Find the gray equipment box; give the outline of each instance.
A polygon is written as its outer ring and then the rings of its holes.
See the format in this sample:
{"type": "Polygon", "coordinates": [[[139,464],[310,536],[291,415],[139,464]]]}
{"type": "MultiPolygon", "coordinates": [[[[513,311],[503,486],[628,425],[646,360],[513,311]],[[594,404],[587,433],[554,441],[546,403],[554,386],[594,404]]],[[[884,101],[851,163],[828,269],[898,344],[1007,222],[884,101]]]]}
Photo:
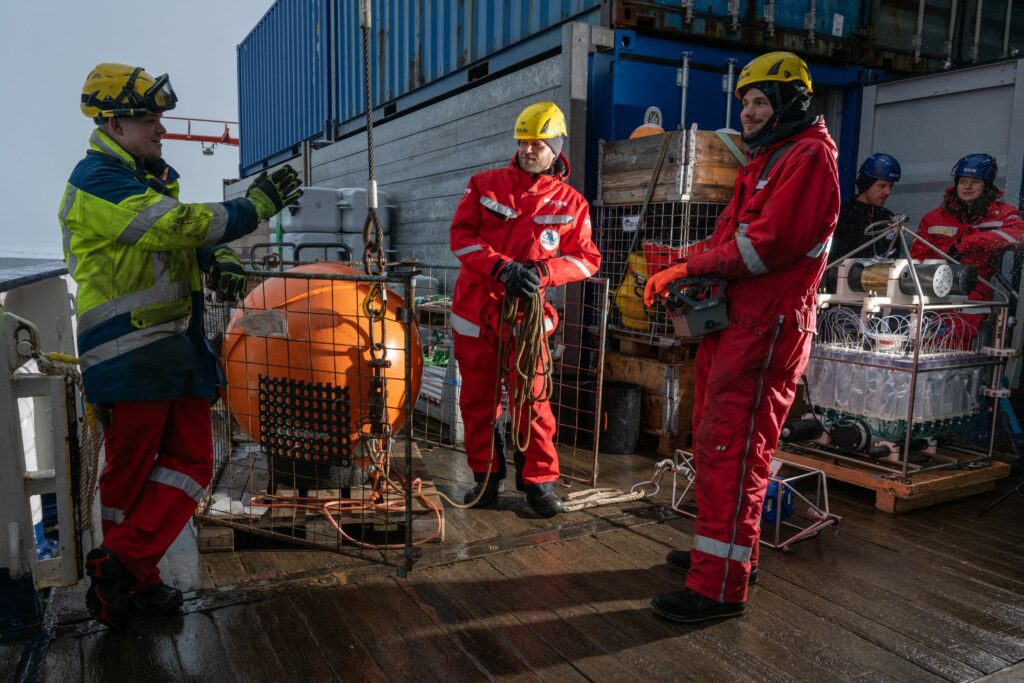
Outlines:
{"type": "MultiPolygon", "coordinates": [[[[337,191],[337,204],[340,210],[341,220],[341,232],[348,233],[363,233],[364,226],[368,212],[367,201],[367,191],[363,188],[342,188],[337,191]]],[[[389,234],[389,216],[386,193],[378,190],[377,194],[378,202],[378,217],[383,234],[389,234]]]]}
{"type": "Polygon", "coordinates": [[[339,199],[338,190],[334,188],[303,187],[303,195],[295,205],[285,208],[280,217],[280,223],[284,233],[288,234],[311,233],[337,233],[341,231],[342,222],[341,213],[338,206],[339,199]]]}
{"type": "MultiPolygon", "coordinates": [[[[362,188],[342,188],[304,187],[302,196],[296,204],[283,210],[280,215],[280,225],[285,234],[313,233],[337,233],[362,234],[368,211],[366,197],[366,190],[362,188]]],[[[389,219],[386,193],[378,191],[378,216],[383,234],[387,234],[389,230],[389,219]]]]}

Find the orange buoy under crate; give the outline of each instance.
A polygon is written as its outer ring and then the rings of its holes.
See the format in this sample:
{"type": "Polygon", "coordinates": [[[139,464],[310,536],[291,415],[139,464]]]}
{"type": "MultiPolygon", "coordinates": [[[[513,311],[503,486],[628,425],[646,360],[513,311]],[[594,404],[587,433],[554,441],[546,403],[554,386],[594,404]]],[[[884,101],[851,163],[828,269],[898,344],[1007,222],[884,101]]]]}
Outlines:
{"type": "MultiPolygon", "coordinates": [[[[254,440],[264,443],[273,438],[295,450],[288,455],[300,460],[327,460],[325,447],[341,443],[354,460],[362,420],[370,414],[372,390],[371,320],[365,307],[373,283],[342,280],[306,279],[283,276],[268,278],[247,296],[226,327],[221,357],[228,384],[225,398],[235,418],[254,440]]],[[[406,391],[419,394],[423,361],[422,348],[417,327],[411,330],[412,377],[405,377],[405,325],[397,319],[398,309],[405,305],[400,296],[388,291],[383,340],[390,367],[382,369],[387,381],[387,419],[395,433],[405,422],[406,391]]],[[[360,271],[343,265],[318,263],[296,267],[286,272],[315,275],[363,275],[360,271]]],[[[372,326],[373,341],[380,342],[381,327],[379,322],[372,326]]]]}

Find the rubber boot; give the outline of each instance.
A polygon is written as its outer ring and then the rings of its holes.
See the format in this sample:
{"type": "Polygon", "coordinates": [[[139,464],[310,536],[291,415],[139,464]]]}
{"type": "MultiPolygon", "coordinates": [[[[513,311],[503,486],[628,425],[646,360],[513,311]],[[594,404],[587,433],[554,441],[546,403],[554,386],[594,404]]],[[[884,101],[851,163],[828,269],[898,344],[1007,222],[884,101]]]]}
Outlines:
{"type": "Polygon", "coordinates": [[[505,459],[504,434],[496,425],[494,431],[494,456],[497,466],[497,471],[492,471],[489,476],[485,473],[473,473],[475,485],[467,491],[464,497],[464,505],[470,505],[476,498],[484,484],[485,477],[488,480],[482,496],[472,507],[477,508],[486,507],[496,502],[499,495],[503,489],[503,481],[507,474],[507,468],[505,459]]]}
{"type": "Polygon", "coordinates": [[[171,615],[179,612],[183,604],[183,596],[180,590],[161,582],[156,585],[147,588],[132,596],[129,601],[130,608],[134,615],[143,618],[153,618],[171,615]]]}
{"type": "Polygon", "coordinates": [[[97,621],[113,628],[125,627],[129,617],[129,606],[126,604],[130,586],[130,576],[113,552],[103,546],[99,546],[88,553],[86,560],[86,573],[91,582],[86,594],[86,606],[92,617],[97,621]]]}
{"type": "Polygon", "coordinates": [[[527,486],[523,480],[522,475],[525,464],[525,455],[520,451],[516,450],[513,455],[513,458],[516,470],[515,478],[516,490],[522,492],[527,492],[527,486]]]}
{"type": "Polygon", "coordinates": [[[745,612],[745,603],[723,603],[707,598],[688,589],[659,595],[653,598],[651,605],[655,613],[664,618],[679,622],[690,623],[716,619],[721,619],[740,616],[745,612]]]}
{"type": "Polygon", "coordinates": [[[555,482],[545,482],[537,484],[526,484],[524,487],[526,491],[528,504],[540,516],[548,518],[565,511],[564,503],[555,491],[555,482]]]}

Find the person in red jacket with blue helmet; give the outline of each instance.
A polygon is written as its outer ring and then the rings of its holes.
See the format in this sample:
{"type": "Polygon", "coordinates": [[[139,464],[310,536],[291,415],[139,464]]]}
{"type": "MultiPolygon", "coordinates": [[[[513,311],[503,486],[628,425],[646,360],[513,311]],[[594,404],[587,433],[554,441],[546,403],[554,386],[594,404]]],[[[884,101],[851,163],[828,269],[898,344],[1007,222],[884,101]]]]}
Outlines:
{"type": "MultiPolygon", "coordinates": [[[[450,229],[450,247],[462,266],[456,281],[451,316],[455,354],[463,380],[460,401],[468,460],[477,484],[465,496],[466,503],[481,507],[496,501],[505,472],[503,434],[495,425],[501,409],[495,403],[499,364],[498,351],[502,300],[506,293],[529,299],[549,286],[557,286],[591,277],[599,270],[600,255],[591,238],[591,225],[587,201],[565,181],[570,169],[561,149],[567,130],[563,114],[552,102],[531,104],[518,117],[514,133],[519,150],[507,166],[473,175],[458,205],[450,229]]],[[[558,456],[553,443],[556,424],[548,401],[533,402],[529,417],[531,437],[524,453],[513,453],[517,466],[517,488],[526,492],[529,505],[539,514],[549,518],[565,509],[553,486],[559,475],[558,456]]],[[[545,302],[545,330],[550,334],[558,322],[554,308],[545,302]]]]}
{"type": "Polygon", "coordinates": [[[645,304],[665,295],[671,282],[691,276],[728,280],[727,297],[730,326],[703,338],[696,360],[693,424],[696,471],[695,491],[697,510],[692,550],[672,550],[666,560],[671,567],[687,574],[684,590],[655,596],[651,606],[659,616],[683,622],[737,616],[745,612],[748,584],[756,580],[761,510],[769,475],[769,463],[809,355],[816,318],[816,291],[825,267],[840,204],[835,146],[821,117],[807,115],[813,85],[805,63],[793,53],[773,52],[754,59],[741,71],[735,95],[742,100],[741,124],[750,162],[737,173],[733,198],[721,215],[705,250],[647,280],[645,304]]]}
{"type": "MultiPolygon", "coordinates": [[[[996,158],[987,154],[969,154],[958,161],[950,172],[955,184],[945,190],[943,205],[925,215],[919,225],[918,234],[937,248],[963,263],[974,267],[980,277],[991,281],[996,269],[996,256],[1001,252],[1024,242],[1024,221],[1015,207],[999,200],[1004,194],[995,184],[997,169],[996,158]]],[[[966,322],[965,329],[970,339],[975,338],[986,315],[963,313],[960,317],[966,322]]],[[[915,259],[942,258],[924,243],[915,240],[911,247],[911,256],[915,259]]],[[[989,286],[980,281],[968,298],[977,301],[993,300],[993,293],[989,286]]]]}

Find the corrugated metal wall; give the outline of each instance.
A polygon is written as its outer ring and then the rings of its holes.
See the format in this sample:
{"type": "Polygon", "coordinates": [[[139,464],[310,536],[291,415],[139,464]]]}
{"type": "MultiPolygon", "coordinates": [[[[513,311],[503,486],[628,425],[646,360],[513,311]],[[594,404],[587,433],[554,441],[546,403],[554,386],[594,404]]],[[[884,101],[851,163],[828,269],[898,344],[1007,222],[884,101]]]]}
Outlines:
{"type": "MultiPolygon", "coordinates": [[[[516,148],[511,133],[515,118],[526,105],[536,101],[557,100],[561,77],[560,57],[553,57],[426,107],[413,116],[401,117],[374,127],[376,176],[392,207],[391,244],[400,257],[417,258],[429,264],[458,264],[448,247],[448,228],[456,205],[472,173],[506,164],[512,157],[516,148]]],[[[332,187],[364,187],[367,180],[365,135],[355,135],[312,154],[312,185],[332,187]]]]}
{"type": "Polygon", "coordinates": [[[327,14],[329,0],[278,0],[237,48],[239,101],[240,165],[244,175],[254,172],[265,162],[273,164],[275,155],[293,156],[292,148],[300,142],[320,135],[329,113],[327,14]]]}
{"type": "MultiPolygon", "coordinates": [[[[333,125],[356,119],[365,112],[362,36],[358,0],[278,0],[238,48],[241,146],[240,175],[247,176],[295,154],[300,142],[320,136],[327,120],[333,125]]],[[[599,0],[373,0],[373,29],[370,49],[373,78],[372,95],[374,107],[387,103],[513,46],[601,6],[599,0]]],[[[561,43],[558,36],[516,55],[510,62],[524,62],[561,43]]],[[[470,79],[464,79],[450,88],[466,85],[470,79]]]]}

